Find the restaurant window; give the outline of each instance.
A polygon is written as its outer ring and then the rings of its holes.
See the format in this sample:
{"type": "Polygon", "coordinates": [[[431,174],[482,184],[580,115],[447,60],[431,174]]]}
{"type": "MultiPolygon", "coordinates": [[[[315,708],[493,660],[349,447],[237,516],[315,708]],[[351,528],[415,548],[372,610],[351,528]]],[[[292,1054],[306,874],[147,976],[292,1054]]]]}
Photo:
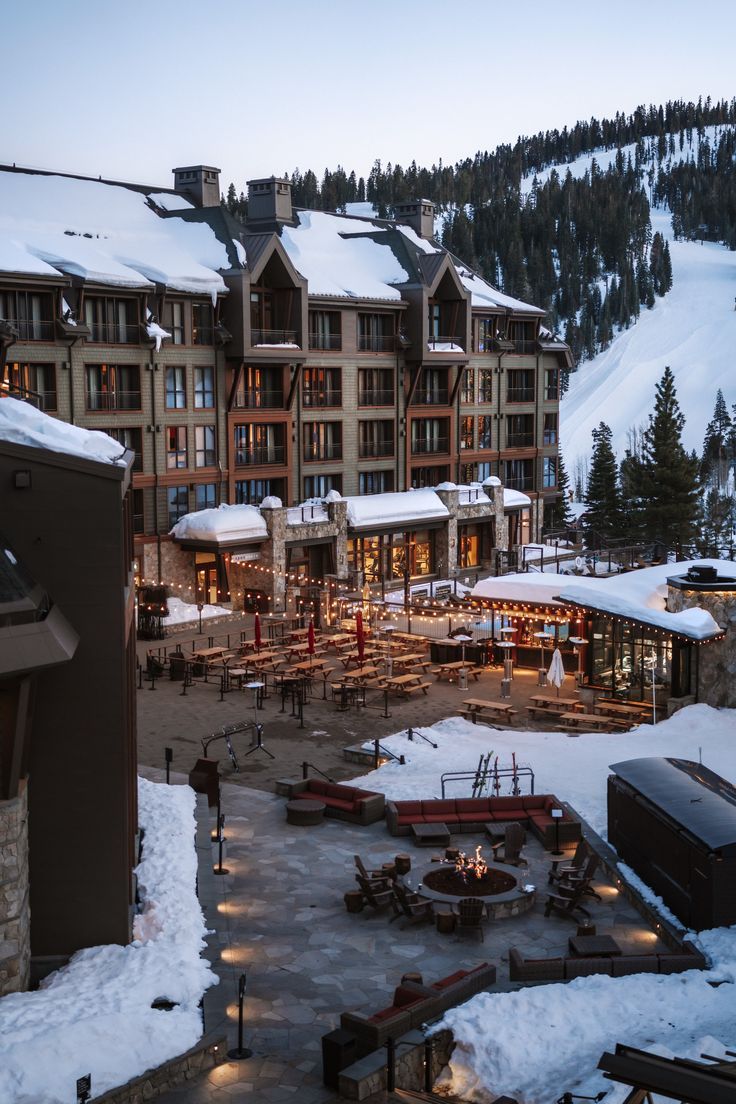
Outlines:
{"type": "Polygon", "coordinates": [[[304,495],[305,499],[316,498],[323,498],[329,491],[335,490],[342,494],[342,474],[329,474],[327,475],[320,475],[308,476],[304,478],[304,495]]]}
{"type": "Polygon", "coordinates": [[[189,510],[188,497],[188,486],[179,486],[177,487],[167,487],[167,494],[168,525],[171,529],[180,518],[184,516],[189,510]]]}
{"type": "Polygon", "coordinates": [[[394,488],[394,473],[390,470],[386,471],[359,472],[359,494],[375,494],[393,492],[394,488]]]}
{"type": "Polygon", "coordinates": [[[199,510],[215,508],[217,504],[216,499],[216,483],[209,483],[207,484],[199,484],[195,485],[195,509],[199,510]]]}
{"type": "Polygon", "coordinates": [[[348,540],[348,560],[354,571],[362,573],[366,581],[371,583],[380,581],[382,577],[387,581],[404,579],[408,572],[409,578],[431,574],[434,569],[434,533],[429,531],[410,531],[376,536],[359,537],[348,540]]]}
{"type": "Polygon", "coordinates": [[[458,533],[459,555],[459,564],[461,568],[479,567],[481,560],[481,543],[482,527],[478,525],[471,525],[460,528],[458,533]]]}
{"type": "Polygon", "coordinates": [[[303,368],[302,391],[303,407],[308,408],[337,407],[342,406],[341,375],[341,367],[315,367],[303,368]]]}
{"type": "Polygon", "coordinates": [[[44,411],[57,411],[56,369],[54,364],[27,364],[11,362],[4,364],[1,389],[16,393],[19,397],[28,398],[31,403],[44,411]]]}
{"type": "Polygon", "coordinates": [[[461,391],[461,402],[466,403],[473,403],[475,394],[475,370],[472,368],[466,368],[463,372],[461,391]]]}
{"type": "Polygon", "coordinates": [[[213,341],[213,310],[211,302],[193,302],[192,307],[192,345],[211,345],[213,341]]]}
{"type": "Polygon", "coordinates": [[[186,409],[186,369],[182,366],[168,366],[165,370],[165,403],[166,409],[186,409]]]}
{"type": "Polygon", "coordinates": [[[544,414],[543,433],[543,445],[556,445],[558,432],[558,414],[555,412],[544,414]]]}
{"type": "Polygon", "coordinates": [[[194,404],[196,409],[203,409],[214,408],[215,404],[214,393],[214,368],[211,366],[197,366],[194,370],[194,404]]]}
{"type": "Polygon", "coordinates": [[[170,427],[166,428],[166,451],[167,469],[187,468],[187,454],[186,427],[182,426],[178,427],[170,427]]]}
{"type": "Polygon", "coordinates": [[[558,462],[556,457],[543,457],[543,488],[553,488],[557,486],[557,480],[558,462]]]}
{"type": "Polygon", "coordinates": [[[17,332],[21,341],[47,341],[54,339],[54,328],[51,294],[22,291],[0,291],[0,320],[9,322],[17,332]]]}
{"type": "Polygon", "coordinates": [[[85,322],[90,331],[88,341],[107,344],[118,343],[139,343],[138,318],[138,305],[135,300],[121,299],[109,297],[87,295],[84,302],[85,322]]]}
{"type": "Polygon", "coordinates": [[[195,426],[195,467],[199,468],[214,466],[216,462],[215,441],[215,425],[195,426]]]}
{"type": "Polygon", "coordinates": [[[174,345],[181,345],[185,344],[184,320],[184,302],[173,300],[165,302],[163,310],[163,327],[167,332],[171,334],[171,343],[174,345]]]}
{"type": "Polygon", "coordinates": [[[141,410],[140,371],[138,366],[101,364],[85,366],[86,386],[86,409],[90,411],[121,410],[141,410]]]}
{"type": "Polygon", "coordinates": [[[672,689],[672,642],[669,638],[650,635],[645,626],[638,626],[622,621],[609,622],[600,617],[593,620],[592,643],[592,682],[618,696],[635,701],[656,701],[658,706],[663,706],[672,689]]]}
{"type": "Polygon", "coordinates": [[[460,448],[470,450],[474,449],[474,424],[475,420],[474,416],[461,416],[460,429],[460,448]]]}

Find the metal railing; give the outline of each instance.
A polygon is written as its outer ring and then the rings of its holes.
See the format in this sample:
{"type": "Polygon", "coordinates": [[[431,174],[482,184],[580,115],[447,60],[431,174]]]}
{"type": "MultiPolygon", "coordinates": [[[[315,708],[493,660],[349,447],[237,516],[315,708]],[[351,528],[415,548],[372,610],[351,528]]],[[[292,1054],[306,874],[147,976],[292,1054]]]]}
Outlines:
{"type": "Polygon", "coordinates": [[[534,433],[507,433],[506,448],[534,447],[534,433]]]}
{"type": "Polygon", "coordinates": [[[371,458],[393,456],[395,451],[393,437],[389,440],[379,441],[360,442],[359,449],[359,454],[360,458],[371,458]]]}
{"type": "Polygon", "coordinates": [[[308,408],[342,407],[342,391],[339,389],[326,389],[324,390],[317,390],[303,391],[303,407],[308,408]]]}
{"type": "Polygon", "coordinates": [[[283,390],[256,388],[248,390],[237,390],[234,399],[234,407],[241,409],[275,409],[283,407],[284,401],[283,390]]]}
{"type": "Polygon", "coordinates": [[[533,402],[535,398],[534,388],[523,387],[519,388],[509,387],[507,390],[506,400],[510,403],[519,402],[533,402]]]}
{"type": "Polygon", "coordinates": [[[329,444],[305,445],[304,452],[304,461],[331,460],[342,459],[342,442],[329,444]]]}
{"type": "Polygon", "coordinates": [[[447,389],[417,389],[413,398],[412,405],[436,405],[447,406],[449,399],[449,393],[447,389]]]}
{"type": "Polygon", "coordinates": [[[88,322],[90,334],[86,341],[94,343],[117,344],[131,344],[140,343],[140,332],[137,324],[119,323],[104,323],[88,322]]]}
{"type": "Polygon", "coordinates": [[[285,460],[285,446],[271,446],[269,447],[248,447],[235,449],[235,462],[236,466],[283,464],[285,460]]]}
{"type": "Polygon", "coordinates": [[[534,478],[532,474],[525,476],[520,476],[516,477],[508,476],[503,481],[505,487],[513,490],[522,491],[533,490],[534,486],[534,478]]]}
{"type": "Polygon", "coordinates": [[[537,351],[537,344],[535,340],[513,340],[513,352],[517,354],[532,355],[537,351]]]}
{"type": "Polygon", "coordinates": [[[141,391],[128,391],[112,390],[110,391],[86,391],[86,410],[91,411],[128,410],[141,410],[141,391]]]}
{"type": "Polygon", "coordinates": [[[193,328],[192,339],[192,343],[195,345],[213,345],[214,332],[213,328],[209,326],[198,326],[193,328]]]}
{"type": "Polygon", "coordinates": [[[476,771],[452,772],[446,772],[441,775],[441,786],[442,798],[445,798],[445,787],[448,782],[458,782],[471,781],[475,792],[477,796],[482,796],[483,789],[493,789],[498,797],[500,793],[501,779],[511,779],[511,792],[517,796],[520,792],[520,780],[527,780],[529,784],[529,793],[534,795],[534,771],[529,767],[518,767],[514,766],[501,768],[491,767],[488,762],[482,763],[476,771]]]}
{"type": "Polygon", "coordinates": [[[458,347],[449,351],[458,352],[464,352],[464,339],[456,335],[438,335],[440,336],[430,337],[428,341],[428,351],[448,351],[448,350],[441,347],[450,345],[458,347]]]}
{"type": "Polygon", "coordinates": [[[396,345],[396,339],[394,335],[358,335],[358,351],[363,352],[394,352],[396,345]]]}
{"type": "Polygon", "coordinates": [[[309,346],[310,350],[334,351],[341,351],[342,347],[342,337],[341,333],[334,334],[330,333],[309,333],[309,346]]]}
{"type": "Polygon", "coordinates": [[[387,390],[374,390],[360,390],[358,396],[358,406],[393,406],[395,401],[394,393],[393,389],[387,390]]]}
{"type": "Polygon", "coordinates": [[[297,332],[292,330],[262,329],[253,329],[251,332],[251,346],[262,346],[297,345],[297,332]]]}
{"type": "Polygon", "coordinates": [[[448,452],[448,438],[444,437],[437,437],[430,439],[413,438],[411,444],[411,449],[412,455],[429,454],[440,454],[448,452]]]}
{"type": "Polygon", "coordinates": [[[2,319],[10,326],[14,328],[18,334],[18,339],[22,341],[38,341],[53,340],[54,336],[54,323],[50,320],[14,319],[2,319]]]}
{"type": "Polygon", "coordinates": [[[327,508],[322,503],[305,505],[287,508],[287,525],[293,525],[302,523],[317,522],[325,522],[329,520],[329,514],[327,508]]]}

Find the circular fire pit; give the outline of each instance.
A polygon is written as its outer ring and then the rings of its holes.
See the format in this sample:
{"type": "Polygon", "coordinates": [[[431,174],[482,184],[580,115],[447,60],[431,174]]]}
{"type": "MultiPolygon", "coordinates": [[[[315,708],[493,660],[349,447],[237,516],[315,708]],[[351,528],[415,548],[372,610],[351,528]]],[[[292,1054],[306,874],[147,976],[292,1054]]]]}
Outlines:
{"type": "Polygon", "coordinates": [[[404,883],[411,890],[428,899],[447,904],[455,904],[462,898],[473,897],[482,900],[486,906],[488,916],[492,919],[505,919],[520,915],[532,908],[536,893],[524,891],[525,874],[514,867],[499,863],[489,863],[486,871],[480,879],[472,875],[464,876],[457,872],[453,863],[436,863],[405,876],[404,883]]]}

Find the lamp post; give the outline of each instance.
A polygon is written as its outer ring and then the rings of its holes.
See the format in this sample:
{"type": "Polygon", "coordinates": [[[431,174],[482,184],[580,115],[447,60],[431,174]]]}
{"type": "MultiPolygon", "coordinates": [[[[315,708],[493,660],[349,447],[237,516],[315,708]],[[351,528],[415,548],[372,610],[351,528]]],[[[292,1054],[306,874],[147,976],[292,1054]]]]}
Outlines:
{"type": "Polygon", "coordinates": [[[465,649],[467,642],[472,641],[473,637],[466,634],[455,634],[454,640],[461,642],[461,658],[462,666],[458,675],[458,689],[467,690],[468,683],[467,680],[467,671],[465,665],[465,649]]]}
{"type": "Polygon", "coordinates": [[[552,808],[550,811],[550,816],[554,819],[555,827],[555,848],[551,854],[557,857],[561,856],[563,853],[559,846],[559,822],[563,815],[563,810],[560,808],[552,808]]]}

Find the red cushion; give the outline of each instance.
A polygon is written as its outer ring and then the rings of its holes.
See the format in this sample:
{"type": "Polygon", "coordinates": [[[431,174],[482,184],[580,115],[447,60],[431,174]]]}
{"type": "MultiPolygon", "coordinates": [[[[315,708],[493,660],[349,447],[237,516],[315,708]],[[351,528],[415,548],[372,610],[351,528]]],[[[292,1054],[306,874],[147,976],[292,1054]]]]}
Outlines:
{"type": "Polygon", "coordinates": [[[488,811],[489,807],[489,803],[487,799],[474,799],[457,799],[455,803],[457,813],[466,813],[480,811],[488,811]]]}
{"type": "Polygon", "coordinates": [[[335,784],[328,784],[325,793],[329,796],[344,800],[354,801],[355,796],[355,792],[352,787],[335,784]]]}
{"type": "Polygon", "coordinates": [[[422,801],[399,801],[395,803],[397,812],[399,816],[421,816],[422,810],[422,801]]]}
{"type": "Polygon", "coordinates": [[[528,821],[530,814],[519,806],[515,808],[510,807],[501,811],[494,808],[494,819],[498,821],[520,821],[524,822],[528,821]]]}
{"type": "MultiPolygon", "coordinates": [[[[314,793],[322,795],[326,793],[328,788],[328,783],[319,779],[311,778],[308,781],[308,785],[307,790],[314,794],[314,793]]],[[[301,794],[297,796],[308,796],[308,794],[301,794]]]]}
{"type": "Polygon", "coordinates": [[[521,798],[524,810],[544,810],[548,795],[528,795],[521,798]]]}
{"type": "Polygon", "coordinates": [[[493,797],[490,802],[491,808],[494,813],[498,813],[502,811],[511,819],[516,811],[522,810],[522,800],[520,796],[509,796],[505,797],[493,797]]]}
{"type": "Polygon", "coordinates": [[[456,814],[455,799],[449,800],[438,800],[422,801],[422,811],[425,816],[428,814],[434,815],[442,813],[445,814],[456,814]]]}
{"type": "Polygon", "coordinates": [[[480,812],[476,813],[468,812],[463,813],[459,813],[457,819],[462,823],[479,823],[490,819],[489,814],[480,812]]]}
{"type": "Polygon", "coordinates": [[[351,801],[340,800],[332,797],[325,797],[325,804],[331,808],[337,808],[346,811],[353,811],[355,808],[355,803],[351,801]]]}
{"type": "Polygon", "coordinates": [[[459,818],[455,815],[440,814],[438,815],[427,815],[425,814],[423,818],[424,823],[432,824],[435,823],[444,823],[446,824],[459,823],[459,818]]]}
{"type": "Polygon", "coordinates": [[[416,991],[401,985],[395,989],[393,1001],[394,1006],[398,1008],[402,1008],[415,1003],[426,998],[422,995],[416,993],[416,991]]]}
{"type": "Polygon", "coordinates": [[[369,1022],[378,1023],[395,1017],[401,1014],[402,1008],[391,1006],[374,1014],[368,1018],[369,1022]]]}
{"type": "Polygon", "coordinates": [[[434,983],[433,982],[432,988],[437,989],[442,989],[451,985],[468,975],[468,971],[460,970],[453,974],[434,983]]]}
{"type": "Polygon", "coordinates": [[[417,823],[424,823],[424,818],[421,815],[417,816],[399,816],[396,823],[400,826],[411,825],[417,823]]]}

